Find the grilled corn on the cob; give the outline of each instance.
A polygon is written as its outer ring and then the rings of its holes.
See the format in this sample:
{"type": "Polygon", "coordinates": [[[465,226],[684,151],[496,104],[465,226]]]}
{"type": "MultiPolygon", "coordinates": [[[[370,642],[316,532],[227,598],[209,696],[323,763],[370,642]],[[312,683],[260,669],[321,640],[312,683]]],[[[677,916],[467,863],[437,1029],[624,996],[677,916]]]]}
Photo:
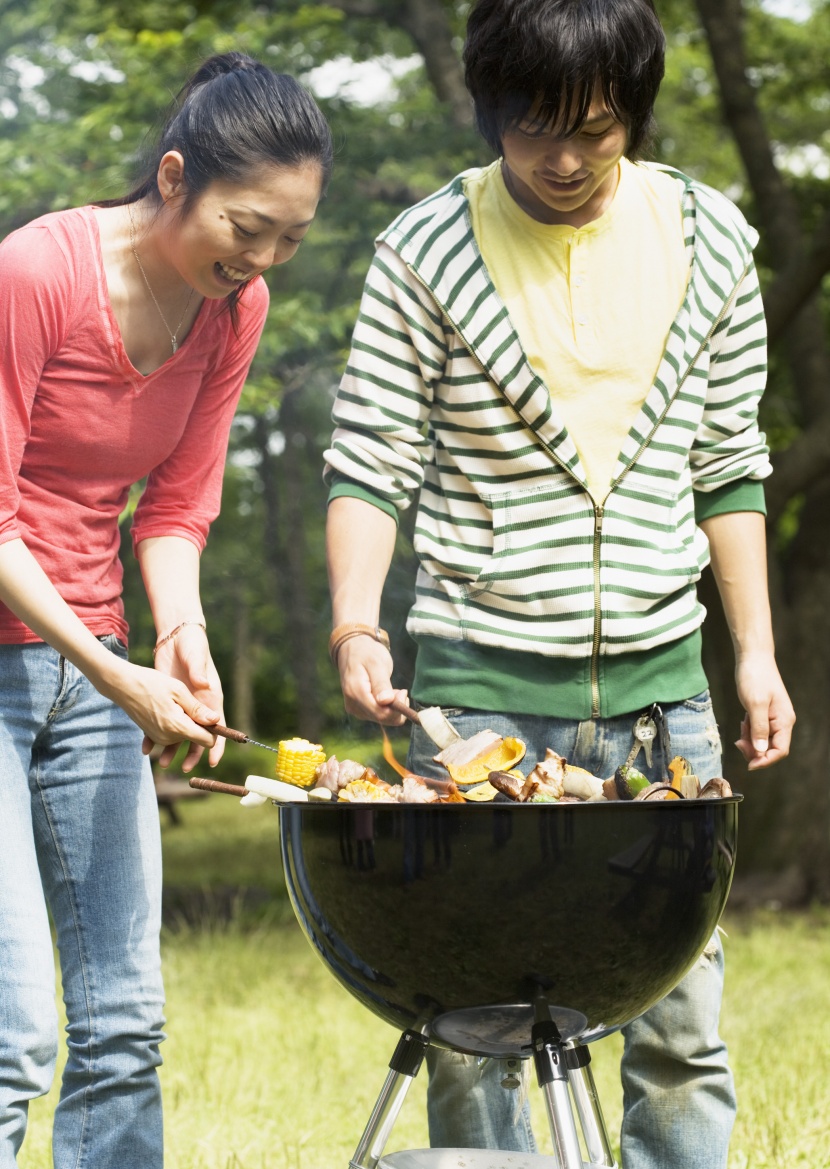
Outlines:
{"type": "Polygon", "coordinates": [[[276,777],[282,781],[306,788],[314,785],[317,766],[325,762],[326,757],[322,745],[309,743],[305,738],[295,737],[291,739],[280,741],[278,745],[278,754],[276,764],[276,777]]]}

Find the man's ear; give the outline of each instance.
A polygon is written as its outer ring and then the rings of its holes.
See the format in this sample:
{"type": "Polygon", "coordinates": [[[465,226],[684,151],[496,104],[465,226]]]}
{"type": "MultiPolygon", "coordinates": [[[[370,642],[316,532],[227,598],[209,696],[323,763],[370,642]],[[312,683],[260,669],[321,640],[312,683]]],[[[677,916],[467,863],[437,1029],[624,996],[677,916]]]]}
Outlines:
{"type": "Polygon", "coordinates": [[[185,192],[184,167],[184,157],[178,150],[170,150],[164,154],[159,164],[157,175],[158,188],[163,201],[167,202],[170,198],[181,197],[185,192]]]}

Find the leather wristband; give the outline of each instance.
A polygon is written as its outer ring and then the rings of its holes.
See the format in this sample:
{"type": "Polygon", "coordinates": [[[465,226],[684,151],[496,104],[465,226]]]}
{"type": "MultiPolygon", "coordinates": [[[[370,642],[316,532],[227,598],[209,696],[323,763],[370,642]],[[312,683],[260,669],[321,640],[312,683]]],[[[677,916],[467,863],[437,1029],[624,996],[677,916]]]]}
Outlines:
{"type": "Polygon", "coordinates": [[[343,623],[335,627],[330,636],[328,649],[331,661],[337,668],[337,659],[340,648],[345,642],[354,637],[364,635],[369,636],[390,651],[390,642],[388,634],[380,627],[367,624],[353,622],[351,623],[343,623]]]}

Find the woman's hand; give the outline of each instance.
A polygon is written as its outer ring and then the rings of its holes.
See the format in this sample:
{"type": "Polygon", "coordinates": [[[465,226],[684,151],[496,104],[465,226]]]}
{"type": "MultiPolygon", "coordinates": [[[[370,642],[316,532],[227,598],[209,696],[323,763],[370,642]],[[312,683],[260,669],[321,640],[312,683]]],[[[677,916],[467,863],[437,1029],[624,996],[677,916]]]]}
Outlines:
{"type": "Polygon", "coordinates": [[[393,663],[391,655],[382,644],[368,636],[355,636],[342,644],[337,654],[337,660],[346,710],[359,718],[387,725],[398,726],[404,722],[403,716],[391,709],[389,705],[397,696],[408,702],[407,691],[393,689],[391,682],[393,663]]]}
{"type": "Polygon", "coordinates": [[[139,666],[110,654],[102,669],[91,680],[102,693],[120,706],[145,733],[144,750],[147,754],[154,745],[163,745],[164,766],[169,763],[181,741],[190,740],[191,748],[181,770],[186,772],[192,769],[205,747],[213,747],[215,740],[208,724],[218,721],[220,712],[207,705],[191,692],[183,682],[155,669],[139,666]]]}
{"type": "MultiPolygon", "coordinates": [[[[158,649],[155,660],[155,670],[181,682],[201,705],[203,712],[195,720],[202,723],[224,722],[223,697],[221,683],[211,656],[206,633],[199,625],[185,625],[173,638],[158,649]]],[[[182,740],[172,743],[166,739],[156,739],[146,732],[144,747],[145,754],[154,751],[162,743],[166,744],[158,759],[160,765],[166,768],[172,760],[182,740]]],[[[203,753],[203,740],[195,740],[188,735],[192,743],[181,768],[186,774],[196,765],[203,753]]],[[[208,761],[211,768],[218,763],[224,751],[225,739],[212,737],[208,761]]]]}

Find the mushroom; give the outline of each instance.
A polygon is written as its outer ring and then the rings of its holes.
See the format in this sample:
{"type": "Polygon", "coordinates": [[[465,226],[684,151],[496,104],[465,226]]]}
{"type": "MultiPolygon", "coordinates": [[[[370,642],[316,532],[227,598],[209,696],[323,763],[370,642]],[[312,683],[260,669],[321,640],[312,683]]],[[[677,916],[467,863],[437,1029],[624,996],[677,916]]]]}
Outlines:
{"type": "Polygon", "coordinates": [[[722,778],[713,778],[700,790],[698,798],[705,799],[726,798],[732,796],[733,792],[728,782],[722,778]]]}

